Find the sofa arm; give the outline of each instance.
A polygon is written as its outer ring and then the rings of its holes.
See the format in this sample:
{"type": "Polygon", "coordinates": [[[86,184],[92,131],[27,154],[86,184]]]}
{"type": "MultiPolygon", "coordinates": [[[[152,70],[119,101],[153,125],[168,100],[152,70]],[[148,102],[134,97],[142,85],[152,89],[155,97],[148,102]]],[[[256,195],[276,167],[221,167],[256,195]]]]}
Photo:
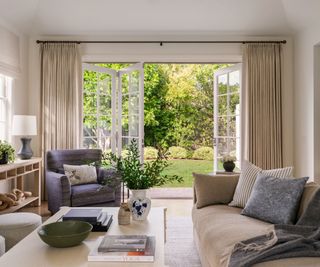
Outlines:
{"type": "Polygon", "coordinates": [[[71,204],[71,185],[69,180],[64,174],[47,171],[46,174],[46,188],[48,196],[48,208],[53,214],[57,212],[60,208],[62,206],[70,206],[71,204]]]}
{"type": "Polygon", "coordinates": [[[194,179],[194,202],[197,208],[201,208],[209,205],[218,204],[227,204],[231,202],[233,198],[234,192],[239,179],[239,175],[211,175],[199,174],[193,173],[194,179]]]}

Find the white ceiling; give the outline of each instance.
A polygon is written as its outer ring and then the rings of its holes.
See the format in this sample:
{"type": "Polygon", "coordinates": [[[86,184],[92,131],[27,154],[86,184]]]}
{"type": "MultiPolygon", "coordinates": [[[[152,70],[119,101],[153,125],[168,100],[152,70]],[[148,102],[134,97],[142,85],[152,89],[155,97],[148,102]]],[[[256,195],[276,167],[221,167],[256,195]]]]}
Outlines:
{"type": "Polygon", "coordinates": [[[30,35],[95,35],[139,33],[164,33],[168,34],[178,32],[182,34],[211,32],[217,34],[277,35],[292,34],[295,30],[300,30],[315,24],[319,25],[320,0],[194,0],[0,0],[0,17],[17,29],[30,35]]]}

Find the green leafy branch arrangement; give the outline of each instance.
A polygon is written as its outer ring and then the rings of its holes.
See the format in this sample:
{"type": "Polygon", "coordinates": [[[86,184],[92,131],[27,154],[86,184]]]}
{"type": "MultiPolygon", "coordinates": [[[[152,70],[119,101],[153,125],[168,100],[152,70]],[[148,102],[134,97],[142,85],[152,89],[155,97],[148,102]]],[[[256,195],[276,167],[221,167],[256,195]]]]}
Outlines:
{"type": "Polygon", "coordinates": [[[155,186],[160,186],[168,182],[173,182],[175,181],[182,182],[183,178],[179,176],[175,175],[165,175],[161,173],[169,166],[168,162],[164,157],[159,154],[156,160],[152,161],[146,161],[144,164],[140,163],[140,157],[137,140],[133,138],[128,148],[128,153],[126,157],[118,156],[111,152],[104,154],[102,164],[105,166],[111,166],[117,170],[121,177],[122,182],[131,190],[148,189],[155,186]]]}

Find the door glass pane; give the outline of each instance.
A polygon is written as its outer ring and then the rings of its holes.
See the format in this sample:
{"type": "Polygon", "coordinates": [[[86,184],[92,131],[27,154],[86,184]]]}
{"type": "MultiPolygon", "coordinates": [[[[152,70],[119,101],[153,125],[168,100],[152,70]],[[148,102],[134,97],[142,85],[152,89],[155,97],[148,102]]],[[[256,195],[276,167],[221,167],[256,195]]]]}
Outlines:
{"type": "Polygon", "coordinates": [[[237,69],[237,71],[231,72],[229,75],[229,92],[239,92],[240,86],[240,73],[237,69]]]}
{"type": "Polygon", "coordinates": [[[228,95],[221,95],[223,96],[218,96],[218,104],[219,102],[218,107],[219,105],[218,114],[219,116],[224,115],[228,115],[228,95]]]}
{"type": "Polygon", "coordinates": [[[218,117],[218,125],[217,123],[218,129],[218,135],[219,137],[224,136],[228,135],[227,134],[227,117],[218,117]]]}
{"type": "Polygon", "coordinates": [[[83,119],[84,136],[92,136],[97,137],[97,117],[93,115],[85,115],[83,119]]]}
{"type": "Polygon", "coordinates": [[[223,75],[218,76],[218,92],[219,96],[221,94],[226,94],[227,92],[227,74],[223,75]]]}
{"type": "Polygon", "coordinates": [[[96,114],[97,112],[97,95],[92,93],[84,93],[83,98],[83,108],[84,114],[96,114]]]}
{"type": "Polygon", "coordinates": [[[83,147],[88,148],[98,148],[98,139],[93,137],[85,137],[83,140],[83,147]]]}
{"type": "Polygon", "coordinates": [[[133,71],[130,76],[130,93],[135,93],[139,92],[139,71],[133,71]]]}
{"type": "Polygon", "coordinates": [[[83,73],[83,88],[85,93],[96,93],[97,91],[97,74],[95,71],[91,71],[85,70],[83,73]]]}
{"type": "Polygon", "coordinates": [[[100,114],[107,114],[111,115],[111,95],[99,95],[99,108],[100,114]]]}

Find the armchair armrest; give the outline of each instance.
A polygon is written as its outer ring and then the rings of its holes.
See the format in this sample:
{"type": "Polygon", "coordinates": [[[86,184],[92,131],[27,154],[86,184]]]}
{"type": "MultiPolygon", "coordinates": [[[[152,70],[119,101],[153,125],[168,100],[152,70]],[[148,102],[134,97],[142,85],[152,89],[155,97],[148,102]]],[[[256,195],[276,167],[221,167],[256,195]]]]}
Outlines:
{"type": "Polygon", "coordinates": [[[48,209],[53,213],[57,212],[61,206],[70,206],[71,204],[71,185],[69,180],[64,174],[52,172],[53,171],[47,171],[46,174],[46,188],[48,196],[48,209]]]}
{"type": "Polygon", "coordinates": [[[201,208],[209,205],[218,204],[227,204],[232,201],[235,189],[239,179],[239,175],[211,175],[199,174],[193,173],[194,179],[194,202],[197,208],[201,208]]]}

